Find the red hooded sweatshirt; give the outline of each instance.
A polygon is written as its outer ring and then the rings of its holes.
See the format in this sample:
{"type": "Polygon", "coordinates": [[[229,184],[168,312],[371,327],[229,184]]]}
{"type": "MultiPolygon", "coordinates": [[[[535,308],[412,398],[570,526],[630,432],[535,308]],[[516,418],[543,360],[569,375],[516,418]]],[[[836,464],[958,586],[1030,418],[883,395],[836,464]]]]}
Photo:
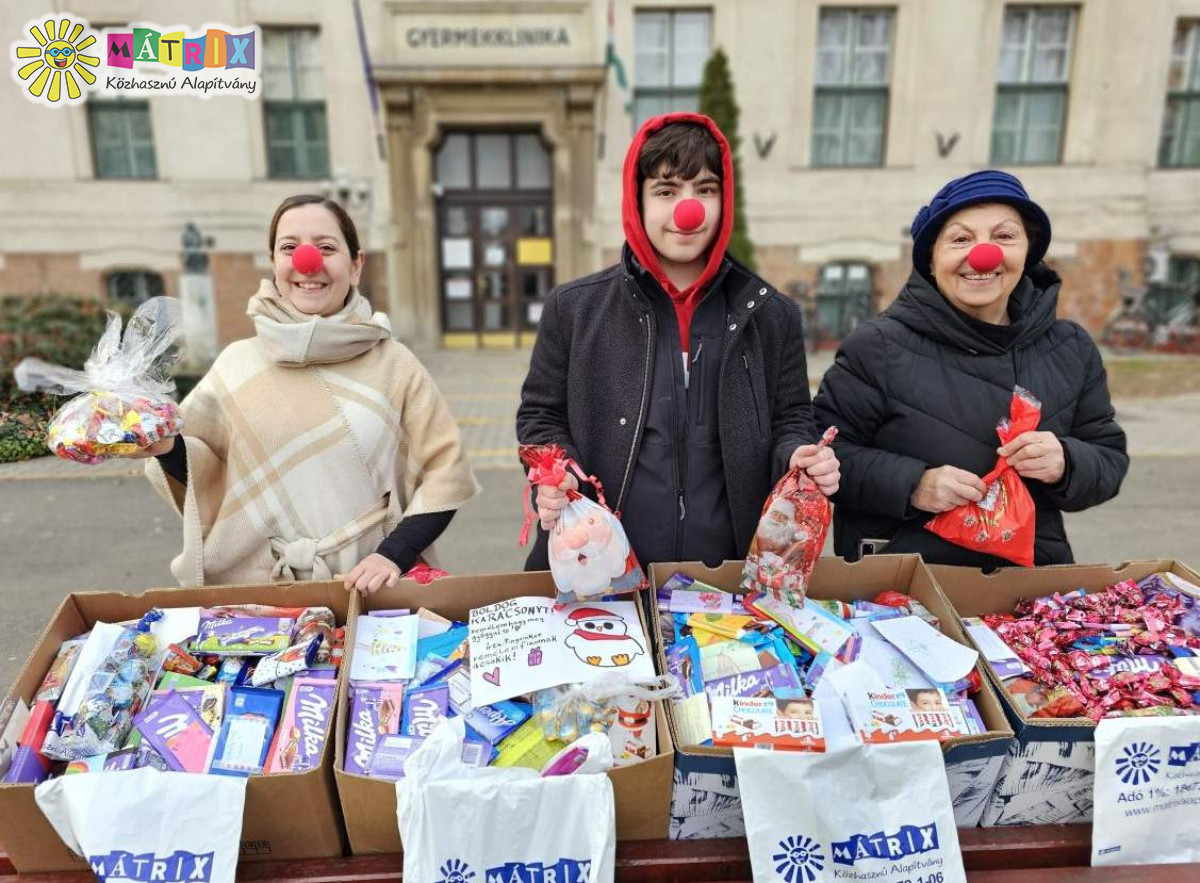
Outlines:
{"type": "Polygon", "coordinates": [[[686,355],[690,346],[690,325],[692,317],[706,289],[718,272],[731,234],[734,214],[734,187],[732,155],[726,138],[714,122],[706,116],[694,113],[678,112],[652,117],[645,122],[635,136],[626,155],[623,170],[622,220],[625,237],[636,259],[657,281],[671,299],[677,316],[681,346],[686,355]],[[721,153],[722,203],[722,216],[719,230],[710,248],[703,272],[695,283],[682,291],[676,288],[662,268],[658,256],[645,231],[639,204],[638,163],[641,151],[648,137],[668,124],[682,122],[704,125],[717,141],[721,153]]]}

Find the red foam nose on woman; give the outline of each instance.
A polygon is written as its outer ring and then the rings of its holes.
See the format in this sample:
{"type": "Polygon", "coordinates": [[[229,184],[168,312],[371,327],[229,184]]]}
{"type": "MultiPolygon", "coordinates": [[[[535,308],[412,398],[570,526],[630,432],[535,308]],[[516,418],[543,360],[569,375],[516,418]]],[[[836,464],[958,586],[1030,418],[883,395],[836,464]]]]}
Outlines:
{"type": "Polygon", "coordinates": [[[1003,262],[1003,250],[994,243],[979,243],[971,249],[967,257],[968,262],[974,271],[982,273],[992,271],[1003,262]]]}
{"type": "Polygon", "coordinates": [[[292,256],[292,266],[298,272],[305,275],[313,275],[321,271],[323,264],[323,257],[318,249],[310,244],[302,244],[295,249],[292,256]]]}
{"type": "Polygon", "coordinates": [[[705,214],[704,206],[699,200],[691,199],[685,199],[678,203],[674,209],[673,218],[675,226],[682,232],[690,232],[700,227],[704,220],[705,214]]]}

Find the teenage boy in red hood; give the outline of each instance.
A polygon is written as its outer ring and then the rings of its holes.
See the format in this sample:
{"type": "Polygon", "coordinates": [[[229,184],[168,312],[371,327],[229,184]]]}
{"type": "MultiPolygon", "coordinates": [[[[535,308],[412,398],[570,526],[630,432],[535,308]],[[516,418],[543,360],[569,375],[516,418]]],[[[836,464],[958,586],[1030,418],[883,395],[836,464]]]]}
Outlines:
{"type": "MultiPolygon", "coordinates": [[[[767,495],[791,464],[805,469],[827,496],[837,491],[840,470],[831,448],[816,448],[799,306],[725,253],[733,222],[733,161],[727,141],[712,119],[694,113],[672,113],[647,120],[633,140],[624,163],[622,211],[626,244],[619,264],[552,290],[546,301],[517,416],[517,433],[520,444],[560,444],[586,472],[599,478],[640,562],[702,560],[710,563],[745,557],[767,495]]],[[[546,537],[577,484],[570,475],[559,488],[540,486],[536,502],[542,531],[525,567],[547,570],[546,537]]]]}

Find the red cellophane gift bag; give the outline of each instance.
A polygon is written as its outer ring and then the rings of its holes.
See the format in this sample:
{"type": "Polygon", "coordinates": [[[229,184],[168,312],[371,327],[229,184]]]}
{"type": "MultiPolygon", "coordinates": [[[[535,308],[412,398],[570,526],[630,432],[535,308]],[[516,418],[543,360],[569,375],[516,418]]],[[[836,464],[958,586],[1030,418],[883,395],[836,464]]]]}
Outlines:
{"type": "MultiPolygon", "coordinates": [[[[982,478],[988,490],[983,500],[967,504],[937,515],[927,523],[926,528],[956,545],[1000,557],[1026,567],[1033,567],[1036,520],[1034,502],[1022,479],[1005,458],[999,457],[993,470],[982,478]]],[[[1040,422],[1041,404],[1029,391],[1017,386],[1011,401],[1009,417],[1000,421],[996,429],[1002,446],[1023,433],[1035,430],[1040,422]]]]}
{"type": "MultiPolygon", "coordinates": [[[[806,473],[799,469],[791,469],[777,484],[765,504],[744,564],[741,589],[746,592],[765,592],[793,606],[802,606],[812,572],[824,546],[831,518],[831,507],[827,498],[806,473]]],[[[817,446],[825,446],[831,443],[837,432],[836,427],[830,427],[823,435],[817,446]]]]}

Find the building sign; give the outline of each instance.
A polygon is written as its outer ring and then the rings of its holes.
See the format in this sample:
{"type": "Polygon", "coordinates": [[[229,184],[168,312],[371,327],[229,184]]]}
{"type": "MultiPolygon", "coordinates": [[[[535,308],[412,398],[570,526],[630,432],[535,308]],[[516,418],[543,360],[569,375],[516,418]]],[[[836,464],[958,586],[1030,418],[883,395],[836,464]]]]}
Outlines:
{"type": "Polygon", "coordinates": [[[406,45],[410,48],[512,48],[563,47],[571,45],[571,35],[566,27],[549,28],[513,27],[500,28],[482,27],[425,27],[413,26],[406,31],[406,45]]]}
{"type": "Polygon", "coordinates": [[[427,4],[395,3],[390,20],[392,63],[405,65],[458,66],[585,65],[599,62],[593,36],[594,25],[588,4],[538,4],[549,8],[537,15],[504,10],[500,3],[495,13],[478,3],[460,11],[441,9],[431,12],[427,4]]]}

